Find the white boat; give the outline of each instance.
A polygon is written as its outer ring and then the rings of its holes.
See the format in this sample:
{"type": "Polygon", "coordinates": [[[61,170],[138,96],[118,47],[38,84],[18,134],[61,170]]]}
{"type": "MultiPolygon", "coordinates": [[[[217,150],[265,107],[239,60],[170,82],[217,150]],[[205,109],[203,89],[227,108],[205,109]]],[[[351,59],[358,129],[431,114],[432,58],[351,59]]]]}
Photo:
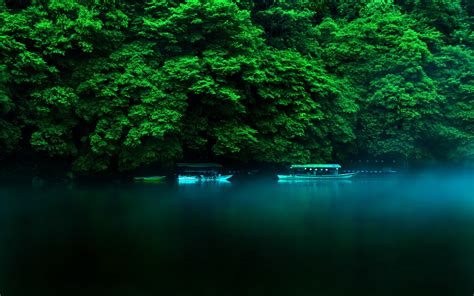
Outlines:
{"type": "Polygon", "coordinates": [[[226,181],[232,177],[234,175],[218,175],[216,176],[203,176],[199,179],[202,181],[226,181]]]}
{"type": "Polygon", "coordinates": [[[178,177],[178,181],[184,181],[188,182],[191,181],[195,181],[197,182],[199,180],[197,176],[187,176],[179,175],[178,177]]]}
{"type": "Polygon", "coordinates": [[[180,163],[176,166],[181,170],[181,174],[178,177],[178,181],[181,182],[193,183],[194,182],[203,182],[216,181],[221,182],[226,181],[234,175],[224,175],[220,173],[221,168],[222,170],[222,165],[213,163],[180,163]]]}
{"type": "Polygon", "coordinates": [[[347,173],[339,174],[339,169],[342,167],[338,164],[306,164],[304,165],[290,165],[290,173],[287,175],[277,175],[279,180],[285,180],[289,181],[294,180],[343,180],[350,179],[358,173],[347,173]]]}
{"type": "Polygon", "coordinates": [[[356,175],[358,173],[343,173],[345,174],[331,175],[321,175],[317,176],[313,175],[297,175],[299,174],[291,175],[278,175],[279,180],[323,180],[344,179],[349,179],[356,175]]]}
{"type": "Polygon", "coordinates": [[[178,181],[195,182],[200,182],[219,181],[226,181],[232,177],[234,175],[201,175],[185,176],[181,175],[179,176],[178,177],[178,181]]]}

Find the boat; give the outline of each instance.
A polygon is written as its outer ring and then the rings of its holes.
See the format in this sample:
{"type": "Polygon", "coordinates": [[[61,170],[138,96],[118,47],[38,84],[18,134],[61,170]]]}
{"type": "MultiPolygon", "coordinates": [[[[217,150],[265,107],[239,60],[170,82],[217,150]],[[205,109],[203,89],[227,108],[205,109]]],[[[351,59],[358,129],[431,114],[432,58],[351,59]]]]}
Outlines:
{"type": "Polygon", "coordinates": [[[200,180],[205,181],[226,181],[232,177],[234,176],[232,175],[223,175],[219,174],[215,176],[209,176],[201,175],[199,178],[200,180]]]}
{"type": "Polygon", "coordinates": [[[293,180],[346,180],[353,177],[358,173],[345,173],[339,174],[339,170],[342,166],[338,164],[307,164],[299,165],[295,164],[290,166],[290,173],[287,175],[277,175],[279,180],[284,180],[288,181],[293,180]]]}
{"type": "Polygon", "coordinates": [[[199,180],[197,176],[190,176],[182,175],[178,175],[178,181],[197,181],[199,180]]]}
{"type": "Polygon", "coordinates": [[[220,172],[222,169],[222,165],[214,163],[178,163],[177,165],[179,173],[178,178],[178,182],[200,182],[215,181],[219,182],[228,181],[234,175],[228,174],[221,174],[220,172]]]}
{"type": "Polygon", "coordinates": [[[166,178],[166,176],[148,176],[144,177],[134,177],[133,180],[137,182],[160,182],[165,180],[166,178]]]}

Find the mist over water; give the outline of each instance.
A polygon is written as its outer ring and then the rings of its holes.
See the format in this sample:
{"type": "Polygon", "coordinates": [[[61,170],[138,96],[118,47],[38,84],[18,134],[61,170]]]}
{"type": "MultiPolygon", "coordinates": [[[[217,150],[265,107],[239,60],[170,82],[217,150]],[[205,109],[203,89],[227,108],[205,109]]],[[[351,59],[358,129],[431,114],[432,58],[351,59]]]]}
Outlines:
{"type": "Polygon", "coordinates": [[[0,295],[147,295],[293,295],[471,295],[474,291],[474,175],[468,171],[460,174],[435,172],[409,175],[395,175],[376,178],[360,177],[351,181],[295,182],[280,183],[270,178],[226,183],[178,184],[140,184],[54,185],[36,188],[20,183],[0,182],[0,295]]]}

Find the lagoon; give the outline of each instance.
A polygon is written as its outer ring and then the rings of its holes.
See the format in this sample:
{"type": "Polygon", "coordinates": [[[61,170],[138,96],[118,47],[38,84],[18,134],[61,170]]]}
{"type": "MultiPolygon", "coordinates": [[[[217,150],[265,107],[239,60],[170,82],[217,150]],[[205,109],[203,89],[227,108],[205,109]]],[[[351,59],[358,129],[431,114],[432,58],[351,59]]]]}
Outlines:
{"type": "Polygon", "coordinates": [[[351,181],[326,181],[280,182],[268,177],[250,180],[237,180],[227,183],[178,184],[173,183],[141,184],[126,183],[47,185],[39,188],[22,181],[0,181],[0,294],[5,296],[42,295],[360,295],[471,295],[474,291],[474,176],[471,171],[460,174],[424,172],[414,174],[377,177],[358,177],[351,181]]]}

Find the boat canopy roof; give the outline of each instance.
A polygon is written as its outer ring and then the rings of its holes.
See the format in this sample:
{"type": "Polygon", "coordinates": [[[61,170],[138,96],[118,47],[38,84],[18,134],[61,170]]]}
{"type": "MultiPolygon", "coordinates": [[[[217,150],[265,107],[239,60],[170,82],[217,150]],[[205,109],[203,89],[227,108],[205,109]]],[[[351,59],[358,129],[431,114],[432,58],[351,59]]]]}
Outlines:
{"type": "Polygon", "coordinates": [[[224,167],[220,164],[214,163],[177,163],[177,167],[184,168],[220,168],[224,167]]]}
{"type": "Polygon", "coordinates": [[[341,165],[337,164],[313,164],[295,165],[295,164],[290,166],[291,169],[304,168],[333,168],[337,169],[341,168],[341,165]]]}

